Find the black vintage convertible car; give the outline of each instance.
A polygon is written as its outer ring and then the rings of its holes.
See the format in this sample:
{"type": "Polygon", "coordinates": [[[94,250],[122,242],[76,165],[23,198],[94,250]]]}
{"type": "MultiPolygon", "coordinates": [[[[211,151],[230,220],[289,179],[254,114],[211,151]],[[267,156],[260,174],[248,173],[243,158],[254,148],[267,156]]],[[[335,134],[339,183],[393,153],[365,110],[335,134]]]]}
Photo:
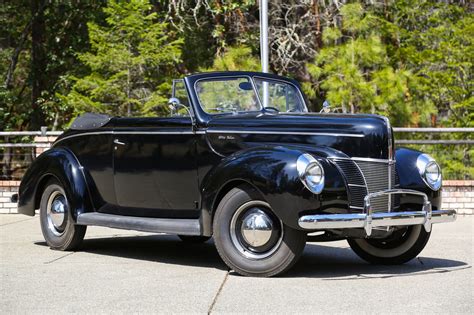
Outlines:
{"type": "Polygon", "coordinates": [[[347,239],[352,249],[362,258],[374,264],[401,264],[416,257],[427,243],[433,223],[454,221],[456,211],[441,209],[441,172],[437,163],[427,154],[403,148],[395,149],[392,129],[387,118],[381,116],[308,112],[304,96],[297,82],[280,76],[249,72],[199,73],[174,82],[169,117],[122,118],[96,114],[86,114],[76,119],[70,129],[58,138],[51,149],[39,156],[27,171],[21,183],[18,199],[19,212],[32,216],[39,207],[41,227],[47,244],[53,249],[72,250],[79,246],[89,225],[154,232],[177,234],[184,241],[201,242],[213,236],[218,252],[227,265],[240,274],[254,276],[272,276],[286,271],[297,261],[307,241],[325,241],[347,239]]]}

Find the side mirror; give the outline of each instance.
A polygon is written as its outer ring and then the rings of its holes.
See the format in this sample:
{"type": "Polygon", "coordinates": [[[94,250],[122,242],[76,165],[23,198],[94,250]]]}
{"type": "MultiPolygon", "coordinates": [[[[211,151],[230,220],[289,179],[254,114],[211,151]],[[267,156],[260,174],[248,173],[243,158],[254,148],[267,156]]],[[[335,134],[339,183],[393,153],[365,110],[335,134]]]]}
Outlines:
{"type": "Polygon", "coordinates": [[[189,115],[194,126],[194,119],[190,109],[186,106],[182,104],[181,103],[178,98],[173,97],[168,100],[168,106],[171,112],[172,117],[176,112],[177,112],[179,108],[184,108],[189,115]]]}
{"type": "Polygon", "coordinates": [[[171,111],[176,111],[179,106],[181,105],[180,102],[178,98],[173,97],[168,100],[168,107],[169,107],[171,111]]]}

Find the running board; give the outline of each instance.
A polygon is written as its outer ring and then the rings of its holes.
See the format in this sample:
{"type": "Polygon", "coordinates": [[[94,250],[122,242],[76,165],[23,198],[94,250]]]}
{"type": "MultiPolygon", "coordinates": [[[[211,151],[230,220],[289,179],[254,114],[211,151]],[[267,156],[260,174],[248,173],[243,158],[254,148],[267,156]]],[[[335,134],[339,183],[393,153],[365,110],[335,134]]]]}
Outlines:
{"type": "Polygon", "coordinates": [[[80,214],[77,218],[77,225],[87,225],[100,226],[120,229],[133,230],[148,232],[173,234],[186,235],[201,235],[201,232],[199,219],[173,219],[153,218],[137,217],[117,215],[99,213],[95,212],[80,214]]]}

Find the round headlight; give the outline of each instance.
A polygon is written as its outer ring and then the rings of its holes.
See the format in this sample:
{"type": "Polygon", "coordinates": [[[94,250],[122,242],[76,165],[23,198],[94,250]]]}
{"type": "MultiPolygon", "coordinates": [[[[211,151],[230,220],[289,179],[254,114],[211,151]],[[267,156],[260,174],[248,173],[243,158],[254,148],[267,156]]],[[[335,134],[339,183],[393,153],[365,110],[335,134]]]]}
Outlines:
{"type": "Polygon", "coordinates": [[[422,154],[418,156],[416,165],[419,171],[420,175],[426,184],[432,189],[436,191],[441,188],[442,181],[441,170],[439,166],[434,159],[430,156],[426,154],[422,154]]]}
{"type": "Polygon", "coordinates": [[[301,155],[300,155],[297,161],[297,168],[298,174],[305,187],[315,194],[319,194],[323,190],[324,186],[324,171],[322,165],[311,155],[306,153],[301,155]]]}

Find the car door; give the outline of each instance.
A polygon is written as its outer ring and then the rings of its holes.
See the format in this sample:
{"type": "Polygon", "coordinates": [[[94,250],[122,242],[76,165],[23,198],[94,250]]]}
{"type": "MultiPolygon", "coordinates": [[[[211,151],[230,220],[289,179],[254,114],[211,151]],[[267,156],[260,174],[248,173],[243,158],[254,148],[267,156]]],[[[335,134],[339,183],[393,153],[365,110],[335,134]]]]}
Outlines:
{"type": "Polygon", "coordinates": [[[115,121],[114,136],[114,151],[113,155],[114,165],[114,182],[117,206],[111,211],[119,214],[135,216],[156,217],[198,217],[199,197],[196,162],[196,137],[192,129],[192,122],[190,117],[169,117],[167,118],[120,118],[115,121]]]}

